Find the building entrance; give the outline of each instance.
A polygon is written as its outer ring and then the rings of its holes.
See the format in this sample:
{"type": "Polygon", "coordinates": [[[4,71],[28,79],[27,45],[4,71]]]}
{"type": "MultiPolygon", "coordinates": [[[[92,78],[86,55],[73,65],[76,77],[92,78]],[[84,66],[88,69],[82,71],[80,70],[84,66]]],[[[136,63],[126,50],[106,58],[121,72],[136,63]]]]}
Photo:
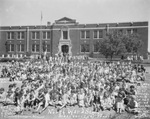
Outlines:
{"type": "Polygon", "coordinates": [[[67,45],[62,45],[61,48],[62,53],[64,54],[68,54],[69,50],[69,46],[67,45]]]}

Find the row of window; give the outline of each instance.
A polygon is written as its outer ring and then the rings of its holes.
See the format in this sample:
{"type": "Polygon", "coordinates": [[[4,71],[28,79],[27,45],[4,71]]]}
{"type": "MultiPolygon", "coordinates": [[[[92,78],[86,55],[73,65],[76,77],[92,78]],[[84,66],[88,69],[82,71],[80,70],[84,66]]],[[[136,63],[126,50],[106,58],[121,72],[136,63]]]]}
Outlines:
{"type": "MultiPolygon", "coordinates": [[[[40,45],[38,44],[32,44],[32,52],[40,52],[40,45]]],[[[24,52],[25,50],[25,45],[23,44],[17,44],[17,52],[24,52]]],[[[13,44],[8,44],[7,47],[8,52],[14,52],[15,50],[15,45],[13,44]]],[[[45,49],[47,52],[50,52],[50,45],[48,44],[46,44],[45,49]]]]}
{"type": "MultiPolygon", "coordinates": [[[[94,39],[103,38],[103,30],[94,30],[93,35],[93,37],[94,39]]],[[[82,39],[86,39],[90,38],[90,31],[81,31],[80,38],[82,39]]]]}
{"type": "MultiPolygon", "coordinates": [[[[82,53],[86,52],[90,52],[90,45],[88,44],[81,44],[81,52],[84,52],[82,53]]],[[[38,44],[32,44],[32,52],[40,52],[40,45],[38,44]]],[[[25,45],[23,44],[17,44],[17,51],[20,52],[24,52],[25,50],[25,45]]],[[[7,48],[8,46],[8,52],[14,52],[15,50],[15,45],[13,44],[8,44],[7,48]]],[[[94,52],[99,52],[99,47],[98,49],[97,44],[94,44],[94,52]]],[[[46,44],[46,51],[49,52],[50,52],[50,45],[48,44],[46,44]]]]}
{"type": "MultiPolygon", "coordinates": [[[[90,45],[88,44],[81,44],[80,47],[80,52],[85,53],[86,52],[90,52],[90,45]]],[[[93,47],[93,52],[99,52],[99,48],[97,44],[94,44],[93,47]]]]}
{"type": "MultiPolygon", "coordinates": [[[[81,44],[80,47],[80,52],[85,53],[86,52],[90,52],[90,44],[81,44]]],[[[93,52],[99,52],[100,50],[98,45],[96,44],[94,44],[93,47],[93,52]]]]}
{"type": "MultiPolygon", "coordinates": [[[[94,30],[93,33],[93,38],[96,39],[103,38],[103,30],[94,30]]],[[[81,31],[80,34],[80,38],[83,39],[89,39],[90,37],[90,31],[88,30],[84,31],[81,31]]],[[[38,31],[34,31],[30,34],[32,35],[32,39],[40,39],[40,32],[38,31]]],[[[50,36],[50,31],[46,31],[42,32],[42,38],[45,39],[50,39],[51,35],[50,36]]],[[[24,39],[25,37],[25,32],[17,32],[17,39],[24,39]]],[[[7,34],[7,38],[10,39],[15,39],[15,33],[13,32],[8,32],[7,34]]],[[[127,29],[126,33],[127,32],[129,34],[133,33],[137,33],[137,29],[127,29]]],[[[68,31],[63,31],[63,39],[68,39],[68,31]]],[[[121,29],[118,31],[121,33],[124,31],[121,29]]]]}
{"type": "MultiPolygon", "coordinates": [[[[93,33],[93,37],[94,39],[98,39],[103,38],[103,30],[94,30],[93,33]]],[[[90,31],[86,30],[87,31],[81,31],[80,38],[83,39],[89,39],[90,37],[90,31]]],[[[126,32],[128,34],[137,33],[137,29],[127,29],[126,32]]],[[[123,30],[121,29],[117,31],[120,33],[123,33],[123,30]]]]}
{"type": "MultiPolygon", "coordinates": [[[[42,38],[45,39],[50,39],[50,32],[49,31],[45,31],[43,32],[42,33],[42,38]]],[[[39,31],[37,32],[32,32],[31,35],[32,35],[32,39],[40,39],[40,32],[39,31]]],[[[25,38],[25,32],[17,32],[17,39],[19,39],[20,40],[25,38]]],[[[15,39],[15,32],[7,32],[7,39],[15,39]]]]}

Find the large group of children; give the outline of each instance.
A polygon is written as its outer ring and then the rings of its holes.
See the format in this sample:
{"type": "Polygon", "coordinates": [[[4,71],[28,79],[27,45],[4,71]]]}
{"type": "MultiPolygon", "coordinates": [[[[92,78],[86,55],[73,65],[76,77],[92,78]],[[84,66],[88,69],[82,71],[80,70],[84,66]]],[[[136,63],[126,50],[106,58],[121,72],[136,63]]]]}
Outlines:
{"type": "Polygon", "coordinates": [[[136,87],[141,85],[141,82],[145,80],[145,68],[141,65],[134,65],[130,62],[126,62],[120,61],[116,62],[112,62],[96,61],[86,60],[85,61],[83,57],[79,57],[75,57],[65,58],[60,57],[50,58],[48,60],[42,59],[37,60],[33,59],[25,62],[11,62],[6,65],[2,67],[1,73],[1,77],[7,77],[11,83],[7,90],[3,88],[0,88],[0,101],[4,106],[7,105],[12,104],[16,106],[17,110],[16,112],[19,113],[23,112],[27,110],[32,110],[34,114],[35,112],[41,113],[45,110],[50,106],[54,106],[57,111],[70,106],[79,106],[79,108],[86,108],[91,107],[93,111],[99,112],[100,111],[110,110],[114,110],[118,113],[121,113],[125,111],[133,113],[138,113],[138,104],[136,99],[137,95],[136,87]],[[14,82],[17,81],[21,82],[21,86],[14,82]]]}

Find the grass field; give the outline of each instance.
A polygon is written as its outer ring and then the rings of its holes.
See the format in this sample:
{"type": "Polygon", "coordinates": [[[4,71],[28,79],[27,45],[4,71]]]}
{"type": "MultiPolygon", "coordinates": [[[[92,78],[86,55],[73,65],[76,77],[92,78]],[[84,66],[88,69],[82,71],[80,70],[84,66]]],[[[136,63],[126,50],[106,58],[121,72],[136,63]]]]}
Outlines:
{"type": "MultiPolygon", "coordinates": [[[[113,111],[106,111],[94,112],[93,113],[92,108],[80,108],[76,106],[77,107],[68,107],[63,109],[63,110],[59,112],[58,113],[54,107],[48,107],[48,109],[41,114],[32,114],[31,111],[27,111],[20,115],[15,115],[11,113],[15,109],[14,106],[6,106],[4,107],[0,105],[0,119],[38,119],[150,119],[150,106],[149,108],[150,102],[150,67],[146,67],[147,71],[146,76],[146,80],[143,84],[142,86],[137,88],[138,92],[138,97],[137,99],[139,103],[140,109],[140,113],[137,117],[131,114],[129,114],[125,112],[122,114],[117,114],[113,111]],[[148,105],[147,103],[148,101],[148,105]]],[[[9,87],[7,86],[11,83],[7,80],[9,79],[0,79],[0,88],[3,87],[6,89],[9,87]]],[[[17,82],[18,85],[21,85],[21,83],[17,82]]]]}

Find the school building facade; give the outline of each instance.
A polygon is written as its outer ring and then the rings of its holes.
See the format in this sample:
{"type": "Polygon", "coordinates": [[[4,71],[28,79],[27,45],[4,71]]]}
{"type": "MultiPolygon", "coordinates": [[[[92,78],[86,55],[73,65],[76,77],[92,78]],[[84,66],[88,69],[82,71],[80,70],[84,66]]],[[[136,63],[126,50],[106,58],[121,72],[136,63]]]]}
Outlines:
{"type": "Polygon", "coordinates": [[[69,53],[69,55],[74,55],[72,56],[87,54],[93,53],[94,57],[100,56],[98,52],[97,53],[96,43],[105,38],[108,32],[112,30],[119,30],[119,32],[127,33],[131,33],[135,32],[139,34],[144,43],[142,49],[141,48],[141,53],[144,57],[145,58],[147,57],[148,45],[148,22],[131,22],[119,23],[87,24],[80,24],[74,19],[72,19],[65,17],[55,21],[53,24],[47,23],[47,25],[27,26],[4,26],[0,27],[0,56],[5,56],[9,55],[11,57],[15,55],[17,55],[17,57],[21,57],[29,53],[32,55],[39,55],[43,53],[43,47],[45,47],[45,51],[46,49],[48,55],[53,56],[56,54],[61,53],[69,53]]]}

